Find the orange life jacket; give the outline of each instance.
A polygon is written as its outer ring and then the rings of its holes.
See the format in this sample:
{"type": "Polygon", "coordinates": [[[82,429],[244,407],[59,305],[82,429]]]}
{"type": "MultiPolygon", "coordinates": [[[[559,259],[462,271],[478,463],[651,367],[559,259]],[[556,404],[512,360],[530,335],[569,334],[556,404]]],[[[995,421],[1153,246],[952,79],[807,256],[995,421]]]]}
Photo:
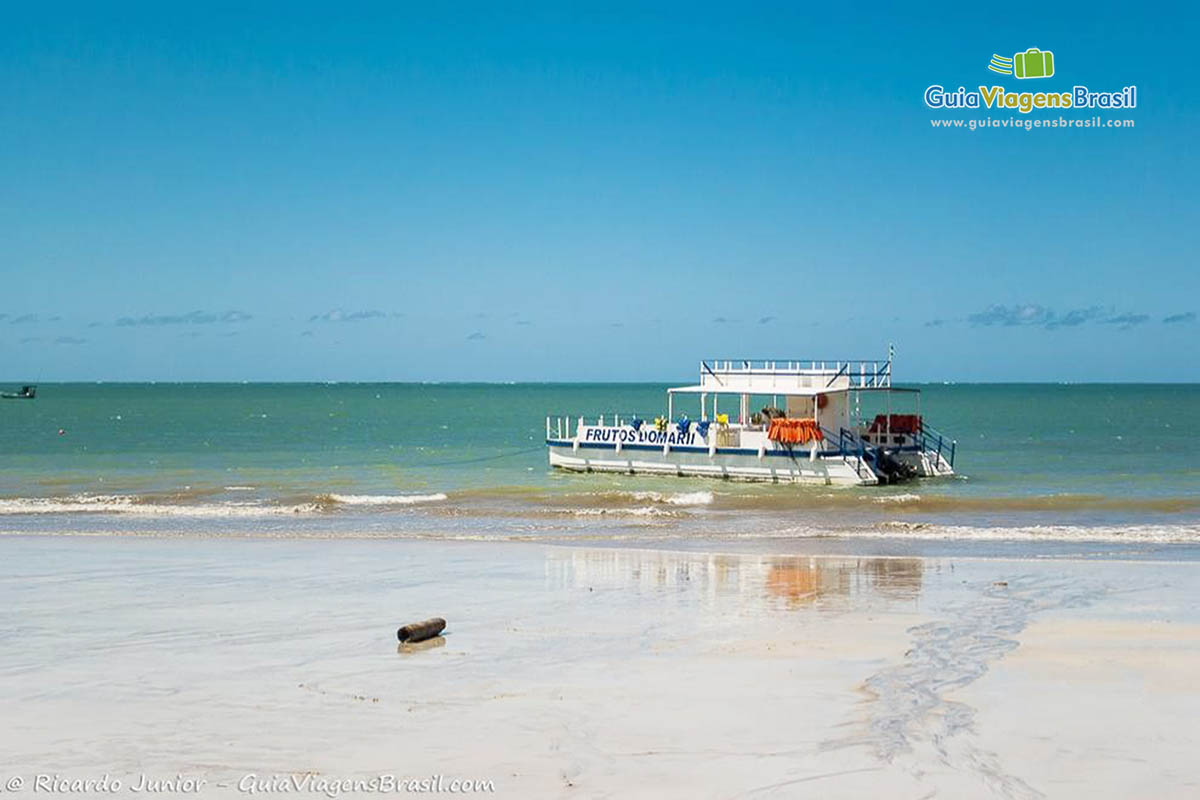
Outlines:
{"type": "Polygon", "coordinates": [[[821,441],[824,437],[819,427],[813,418],[790,419],[786,418],[777,418],[771,420],[767,439],[786,444],[801,444],[813,441],[821,441]]]}

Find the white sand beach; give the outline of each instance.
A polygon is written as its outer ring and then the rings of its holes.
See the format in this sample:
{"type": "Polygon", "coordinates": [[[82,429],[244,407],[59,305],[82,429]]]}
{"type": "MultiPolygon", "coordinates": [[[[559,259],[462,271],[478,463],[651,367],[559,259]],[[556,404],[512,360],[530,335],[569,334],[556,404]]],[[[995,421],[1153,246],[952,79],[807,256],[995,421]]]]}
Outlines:
{"type": "Polygon", "coordinates": [[[1188,798],[1199,794],[1200,696],[1190,684],[1200,665],[1200,565],[1155,561],[859,557],[706,553],[476,542],[115,536],[9,536],[0,538],[0,761],[9,796],[33,796],[37,777],[121,780],[121,795],[149,780],[197,785],[200,796],[283,793],[271,780],[308,776],[290,795],[359,794],[340,783],[382,777],[486,780],[501,797],[1124,798],[1188,798]],[[449,620],[445,638],[411,648],[396,644],[397,625],[436,614],[449,620]]]}

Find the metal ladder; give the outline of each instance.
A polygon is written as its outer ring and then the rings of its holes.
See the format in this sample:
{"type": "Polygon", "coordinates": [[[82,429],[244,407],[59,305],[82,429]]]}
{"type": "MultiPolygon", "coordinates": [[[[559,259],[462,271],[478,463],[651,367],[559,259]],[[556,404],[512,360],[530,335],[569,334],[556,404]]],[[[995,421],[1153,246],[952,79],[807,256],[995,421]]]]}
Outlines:
{"type": "Polygon", "coordinates": [[[877,448],[867,443],[855,434],[844,428],[840,428],[837,435],[822,427],[822,432],[828,441],[837,441],[841,457],[846,464],[854,468],[856,473],[861,480],[880,482],[880,477],[871,466],[868,457],[877,463],[877,448]]]}

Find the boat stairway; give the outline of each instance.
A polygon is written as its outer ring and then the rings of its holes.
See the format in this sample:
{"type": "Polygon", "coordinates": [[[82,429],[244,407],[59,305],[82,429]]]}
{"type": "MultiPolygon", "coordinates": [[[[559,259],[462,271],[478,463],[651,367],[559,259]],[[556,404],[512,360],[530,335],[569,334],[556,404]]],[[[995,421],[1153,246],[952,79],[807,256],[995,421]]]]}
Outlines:
{"type": "Polygon", "coordinates": [[[883,483],[888,482],[871,466],[878,463],[878,448],[865,442],[862,438],[842,427],[836,435],[822,426],[821,430],[827,441],[837,442],[841,460],[855,471],[861,481],[872,483],[883,483]]]}
{"type": "Polygon", "coordinates": [[[926,473],[938,476],[954,475],[953,467],[956,448],[956,441],[944,435],[927,424],[922,420],[918,441],[927,465],[926,473]]]}
{"type": "Polygon", "coordinates": [[[928,462],[929,470],[933,475],[940,476],[948,476],[954,474],[953,468],[948,460],[941,454],[934,451],[926,451],[926,457],[928,462]]]}

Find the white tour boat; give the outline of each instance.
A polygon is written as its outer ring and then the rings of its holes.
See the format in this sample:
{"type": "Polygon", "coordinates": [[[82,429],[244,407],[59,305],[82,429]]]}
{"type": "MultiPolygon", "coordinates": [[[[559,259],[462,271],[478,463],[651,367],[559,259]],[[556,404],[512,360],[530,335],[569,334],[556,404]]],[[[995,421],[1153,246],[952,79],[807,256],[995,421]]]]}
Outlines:
{"type": "Polygon", "coordinates": [[[952,476],[956,443],[932,429],[920,414],[920,390],[892,387],[892,357],[884,361],[767,361],[731,360],[701,361],[699,384],[668,389],[668,415],[650,421],[633,415],[583,416],[548,416],[546,436],[550,465],[567,470],[710,477],[759,481],[860,485],[872,485],[919,477],[952,476]],[[685,396],[699,396],[699,419],[675,418],[676,399],[685,396]],[[863,396],[883,392],[882,412],[865,421],[860,414],[863,396]],[[916,413],[892,414],[893,394],[916,398],[916,413]],[[752,398],[770,398],[770,405],[753,412],[752,398]],[[720,410],[723,398],[729,411],[720,410]]]}

